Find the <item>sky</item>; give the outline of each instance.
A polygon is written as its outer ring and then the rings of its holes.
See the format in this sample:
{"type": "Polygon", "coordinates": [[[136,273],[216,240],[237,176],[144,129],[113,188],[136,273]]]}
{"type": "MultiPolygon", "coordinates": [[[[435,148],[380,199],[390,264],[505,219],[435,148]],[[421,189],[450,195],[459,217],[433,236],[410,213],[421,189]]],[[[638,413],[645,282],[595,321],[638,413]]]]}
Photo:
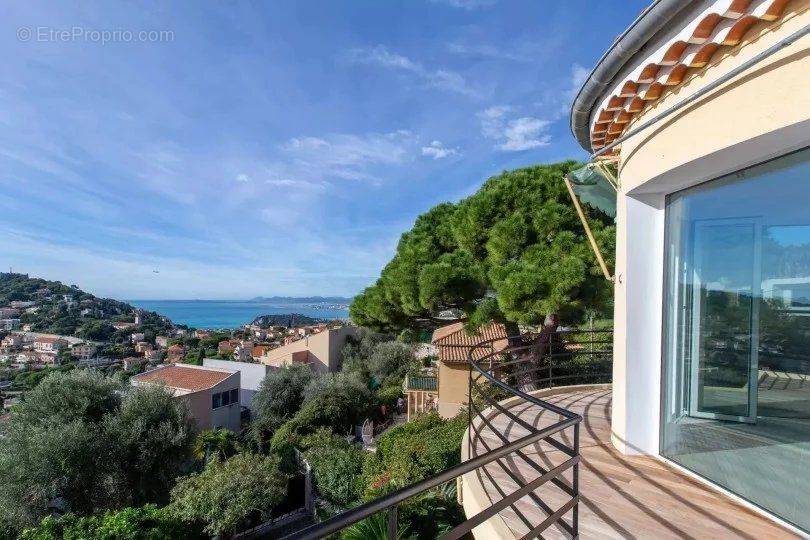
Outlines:
{"type": "Polygon", "coordinates": [[[525,165],[586,157],[569,132],[568,111],[572,98],[598,58],[649,2],[632,0],[526,1],[497,0],[68,2],[25,1],[0,5],[0,263],[0,267],[76,285],[97,295],[122,299],[240,299],[263,295],[353,295],[372,283],[394,253],[399,236],[433,205],[471,195],[490,176],[525,165]]]}

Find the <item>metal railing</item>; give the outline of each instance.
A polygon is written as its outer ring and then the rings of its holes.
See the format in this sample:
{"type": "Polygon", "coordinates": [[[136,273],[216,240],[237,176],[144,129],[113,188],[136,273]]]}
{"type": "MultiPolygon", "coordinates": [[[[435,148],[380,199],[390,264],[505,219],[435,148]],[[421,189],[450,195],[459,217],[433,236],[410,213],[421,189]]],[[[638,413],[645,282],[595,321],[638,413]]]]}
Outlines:
{"type": "Polygon", "coordinates": [[[387,513],[387,532],[390,539],[399,539],[398,506],[414,497],[474,471],[488,478],[497,494],[488,492],[492,505],[442,535],[443,540],[453,540],[467,536],[474,528],[509,508],[526,528],[525,538],[534,538],[553,525],[573,538],[578,537],[579,469],[579,432],[582,416],[532,395],[535,391],[560,385],[609,383],[612,357],[612,330],[569,330],[481,342],[467,354],[470,367],[469,388],[469,413],[467,460],[438,474],[342,513],[287,537],[298,539],[317,539],[326,537],[381,512],[387,513]],[[530,422],[514,411],[510,398],[518,404],[536,408],[539,414],[558,415],[557,419],[545,426],[530,422]],[[555,509],[535,493],[548,484],[561,492],[566,499],[555,509]],[[507,494],[494,479],[490,466],[496,466],[517,488],[507,494]],[[562,462],[554,465],[545,460],[540,444],[547,445],[566,456],[562,462]],[[510,436],[515,430],[499,429],[492,418],[500,413],[514,425],[520,426],[519,436],[510,436]],[[527,515],[517,503],[525,498],[541,511],[527,515]],[[518,472],[516,462],[535,472],[530,480],[522,470],[518,472]],[[493,434],[500,444],[488,442],[493,434]]]}

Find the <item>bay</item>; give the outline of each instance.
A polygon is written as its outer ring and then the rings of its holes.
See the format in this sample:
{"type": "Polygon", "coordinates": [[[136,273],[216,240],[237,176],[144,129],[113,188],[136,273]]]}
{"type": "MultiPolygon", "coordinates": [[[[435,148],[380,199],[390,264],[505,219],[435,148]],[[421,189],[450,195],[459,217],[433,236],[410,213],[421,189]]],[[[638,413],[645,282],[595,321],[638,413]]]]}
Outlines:
{"type": "Polygon", "coordinates": [[[133,306],[158,313],[169,318],[176,324],[182,324],[196,328],[235,328],[251,322],[258,316],[262,315],[296,313],[316,318],[329,319],[348,319],[348,310],[333,304],[314,304],[310,302],[299,302],[289,301],[281,303],[273,302],[234,300],[126,300],[133,306]]]}

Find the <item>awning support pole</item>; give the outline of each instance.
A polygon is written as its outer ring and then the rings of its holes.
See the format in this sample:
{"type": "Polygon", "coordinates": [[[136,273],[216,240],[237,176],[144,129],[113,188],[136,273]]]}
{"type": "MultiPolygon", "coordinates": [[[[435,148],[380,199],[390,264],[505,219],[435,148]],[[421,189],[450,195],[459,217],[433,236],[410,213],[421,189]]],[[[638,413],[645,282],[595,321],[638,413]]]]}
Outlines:
{"type": "Polygon", "coordinates": [[[565,175],[564,180],[570,196],[583,226],[592,249],[605,278],[613,283],[613,278],[610,274],[592,232],[581,206],[574,192],[570,181],[567,175],[565,175]]]}

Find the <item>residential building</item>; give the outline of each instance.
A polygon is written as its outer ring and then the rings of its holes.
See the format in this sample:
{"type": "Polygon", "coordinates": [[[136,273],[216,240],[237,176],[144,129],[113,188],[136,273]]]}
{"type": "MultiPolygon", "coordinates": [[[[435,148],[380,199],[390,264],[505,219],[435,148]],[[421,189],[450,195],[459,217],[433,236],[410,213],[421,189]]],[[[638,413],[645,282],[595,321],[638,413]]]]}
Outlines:
{"type": "Polygon", "coordinates": [[[143,341],[138,341],[140,342],[135,343],[135,348],[136,352],[143,354],[153,349],[153,347],[151,343],[143,341]]]}
{"type": "Polygon", "coordinates": [[[143,342],[145,338],[145,334],[140,332],[137,332],[130,335],[130,342],[133,343],[143,342]]]}
{"type": "Polygon", "coordinates": [[[289,343],[274,349],[268,351],[259,359],[261,363],[272,366],[277,367],[293,363],[301,363],[310,365],[314,371],[319,373],[328,372],[334,372],[340,369],[342,360],[341,351],[349,338],[355,338],[359,337],[358,328],[351,326],[344,326],[313,334],[289,343]]]}
{"type": "Polygon", "coordinates": [[[239,340],[233,350],[233,356],[234,360],[242,362],[251,361],[253,358],[252,354],[254,346],[254,342],[249,340],[239,340]]]}
{"type": "Polygon", "coordinates": [[[144,353],[144,359],[151,363],[159,363],[163,358],[164,352],[160,349],[153,349],[151,350],[146,350],[144,353]]]}
{"type": "Polygon", "coordinates": [[[127,322],[117,321],[110,324],[117,330],[123,330],[135,327],[137,325],[136,324],[132,322],[127,322]]]}
{"type": "Polygon", "coordinates": [[[0,319],[15,318],[19,318],[20,314],[20,310],[16,308],[6,307],[2,307],[0,310],[0,319]]]}
{"type": "Polygon", "coordinates": [[[203,359],[203,367],[227,370],[237,370],[240,374],[240,404],[247,409],[251,409],[253,397],[258,390],[261,383],[265,377],[273,368],[263,364],[239,362],[229,360],[213,359],[203,359]]]}
{"type": "Polygon", "coordinates": [[[158,347],[167,348],[169,343],[169,338],[166,336],[158,336],[155,338],[155,342],[158,347]]]}
{"type": "Polygon", "coordinates": [[[87,342],[82,342],[71,345],[71,355],[76,358],[81,359],[87,359],[91,358],[96,355],[98,348],[95,344],[87,342]]]}
{"type": "Polygon", "coordinates": [[[258,345],[254,345],[252,349],[251,354],[252,358],[257,361],[268,352],[275,347],[268,344],[260,344],[258,345]]]}
{"type": "Polygon", "coordinates": [[[195,330],[193,335],[197,338],[201,339],[209,337],[212,333],[210,331],[202,330],[195,330]]]}
{"type": "Polygon", "coordinates": [[[172,363],[177,362],[183,359],[185,355],[185,347],[180,344],[174,344],[168,347],[166,357],[166,361],[172,363]]]}
{"type": "Polygon", "coordinates": [[[35,306],[37,302],[31,301],[23,301],[17,300],[15,301],[11,301],[9,304],[10,308],[23,309],[35,306]]]}
{"type": "Polygon", "coordinates": [[[34,339],[33,346],[34,350],[38,353],[51,354],[55,355],[62,349],[69,345],[67,341],[58,337],[42,336],[34,339]]]}
{"type": "Polygon", "coordinates": [[[4,337],[0,343],[0,348],[2,348],[4,352],[8,352],[13,351],[21,347],[23,343],[22,335],[17,334],[9,334],[4,337]]]}
{"type": "Polygon", "coordinates": [[[180,364],[163,366],[134,376],[130,380],[134,386],[147,385],[160,385],[171,391],[175,398],[183,400],[187,403],[198,430],[223,428],[238,432],[241,426],[240,385],[240,371],[180,364]]]}
{"type": "Polygon", "coordinates": [[[143,357],[128,357],[123,359],[123,369],[126,371],[130,371],[141,368],[141,366],[146,365],[147,359],[143,357]]]}
{"type": "Polygon", "coordinates": [[[465,330],[463,322],[457,322],[434,330],[431,342],[436,347],[438,360],[437,402],[436,409],[442,417],[449,418],[456,416],[461,409],[467,405],[470,373],[468,358],[471,352],[476,360],[490,353],[492,349],[488,347],[475,347],[481,342],[492,341],[492,348],[502,351],[507,345],[505,325],[493,323],[485,325],[472,335],[465,330]]]}
{"type": "Polygon", "coordinates": [[[0,329],[9,331],[12,330],[16,330],[20,328],[20,319],[16,318],[6,318],[4,319],[0,319],[0,329]]]}
{"type": "Polygon", "coordinates": [[[217,350],[219,355],[228,356],[233,355],[235,348],[238,346],[239,342],[238,340],[228,339],[228,340],[219,341],[217,350]]]}

